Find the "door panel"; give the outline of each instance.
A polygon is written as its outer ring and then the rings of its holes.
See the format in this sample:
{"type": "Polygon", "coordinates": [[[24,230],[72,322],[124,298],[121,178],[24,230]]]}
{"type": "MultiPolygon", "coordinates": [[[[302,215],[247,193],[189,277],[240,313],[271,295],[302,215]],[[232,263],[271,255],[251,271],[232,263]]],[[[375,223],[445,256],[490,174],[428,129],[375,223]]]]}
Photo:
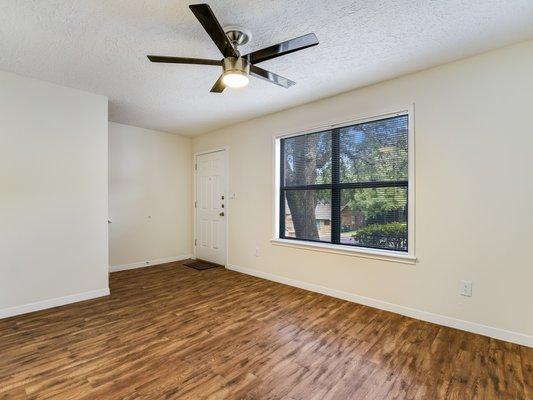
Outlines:
{"type": "Polygon", "coordinates": [[[196,257],[202,259],[224,265],[226,264],[226,201],[227,197],[225,192],[227,175],[227,155],[225,150],[197,156],[196,161],[197,168],[196,173],[196,198],[197,202],[196,209],[196,257]]]}

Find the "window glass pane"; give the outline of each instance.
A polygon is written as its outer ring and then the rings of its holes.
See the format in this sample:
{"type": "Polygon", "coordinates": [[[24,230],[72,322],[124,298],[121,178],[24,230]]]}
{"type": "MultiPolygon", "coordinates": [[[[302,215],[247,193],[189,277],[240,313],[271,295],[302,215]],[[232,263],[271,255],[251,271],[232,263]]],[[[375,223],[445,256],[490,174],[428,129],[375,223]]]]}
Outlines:
{"type": "Polygon", "coordinates": [[[392,187],[384,188],[341,189],[341,244],[346,244],[367,247],[403,251],[407,251],[407,187],[392,187]]]}
{"type": "Polygon", "coordinates": [[[310,240],[331,242],[331,190],[285,190],[285,237],[310,240]]]}
{"type": "Polygon", "coordinates": [[[340,182],[396,181],[408,179],[408,119],[406,115],[364,123],[343,128],[340,131],[340,182]]]}
{"type": "Polygon", "coordinates": [[[294,186],[327,183],[331,183],[331,131],[325,131],[316,133],[292,137],[284,139],[281,142],[284,147],[284,178],[285,186],[294,186]]]}

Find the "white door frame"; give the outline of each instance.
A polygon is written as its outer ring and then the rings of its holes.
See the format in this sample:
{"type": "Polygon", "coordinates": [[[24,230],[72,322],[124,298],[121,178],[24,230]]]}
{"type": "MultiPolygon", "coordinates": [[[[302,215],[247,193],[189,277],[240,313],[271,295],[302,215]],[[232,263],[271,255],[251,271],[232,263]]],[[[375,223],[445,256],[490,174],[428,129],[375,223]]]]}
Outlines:
{"type": "Polygon", "coordinates": [[[193,259],[197,259],[197,248],[196,244],[197,238],[197,231],[196,227],[197,217],[197,210],[196,206],[197,198],[197,172],[196,168],[198,156],[213,153],[224,151],[226,152],[226,161],[224,166],[226,174],[225,190],[226,194],[225,203],[226,231],[226,259],[224,265],[228,269],[229,247],[229,216],[230,212],[229,197],[229,157],[230,155],[228,146],[194,153],[193,158],[193,164],[192,168],[193,172],[193,239],[192,243],[193,249],[193,259]]]}

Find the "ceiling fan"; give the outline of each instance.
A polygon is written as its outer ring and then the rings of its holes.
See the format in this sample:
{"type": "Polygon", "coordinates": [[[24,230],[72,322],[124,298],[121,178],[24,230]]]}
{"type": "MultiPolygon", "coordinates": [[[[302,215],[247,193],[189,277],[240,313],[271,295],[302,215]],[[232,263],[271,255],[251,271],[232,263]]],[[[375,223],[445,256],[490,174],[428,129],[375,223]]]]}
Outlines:
{"type": "Polygon", "coordinates": [[[251,36],[245,29],[238,27],[227,27],[224,31],[208,4],[196,4],[189,7],[221,52],[224,58],[220,60],[160,56],[148,55],[149,60],[153,62],[166,63],[192,64],[220,66],[224,69],[222,74],[212,87],[211,92],[220,93],[227,87],[237,88],[246,86],[249,82],[249,75],[256,77],[286,88],[293,86],[295,82],[259,67],[255,64],[316,45],[319,43],[314,33],[309,34],[258,50],[242,56],[237,47],[247,43],[251,36]]]}

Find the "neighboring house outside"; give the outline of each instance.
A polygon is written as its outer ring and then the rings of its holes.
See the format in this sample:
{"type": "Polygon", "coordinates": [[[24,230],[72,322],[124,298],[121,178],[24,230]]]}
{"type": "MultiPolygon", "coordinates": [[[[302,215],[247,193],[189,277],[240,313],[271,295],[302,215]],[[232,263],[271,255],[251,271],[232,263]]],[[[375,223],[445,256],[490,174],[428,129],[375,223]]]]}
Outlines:
{"type": "Polygon", "coordinates": [[[318,203],[315,209],[315,223],[317,227],[320,238],[325,236],[329,238],[331,235],[331,204],[327,203],[318,203]]]}
{"type": "MultiPolygon", "coordinates": [[[[329,240],[331,233],[331,204],[327,203],[318,203],[315,209],[315,222],[321,240],[329,240]]],[[[364,225],[364,218],[362,214],[351,210],[345,205],[341,207],[341,229],[343,232],[352,231],[357,229],[364,225]]],[[[285,209],[285,227],[286,231],[285,235],[288,237],[295,237],[294,225],[288,204],[286,202],[285,209]]]]}

